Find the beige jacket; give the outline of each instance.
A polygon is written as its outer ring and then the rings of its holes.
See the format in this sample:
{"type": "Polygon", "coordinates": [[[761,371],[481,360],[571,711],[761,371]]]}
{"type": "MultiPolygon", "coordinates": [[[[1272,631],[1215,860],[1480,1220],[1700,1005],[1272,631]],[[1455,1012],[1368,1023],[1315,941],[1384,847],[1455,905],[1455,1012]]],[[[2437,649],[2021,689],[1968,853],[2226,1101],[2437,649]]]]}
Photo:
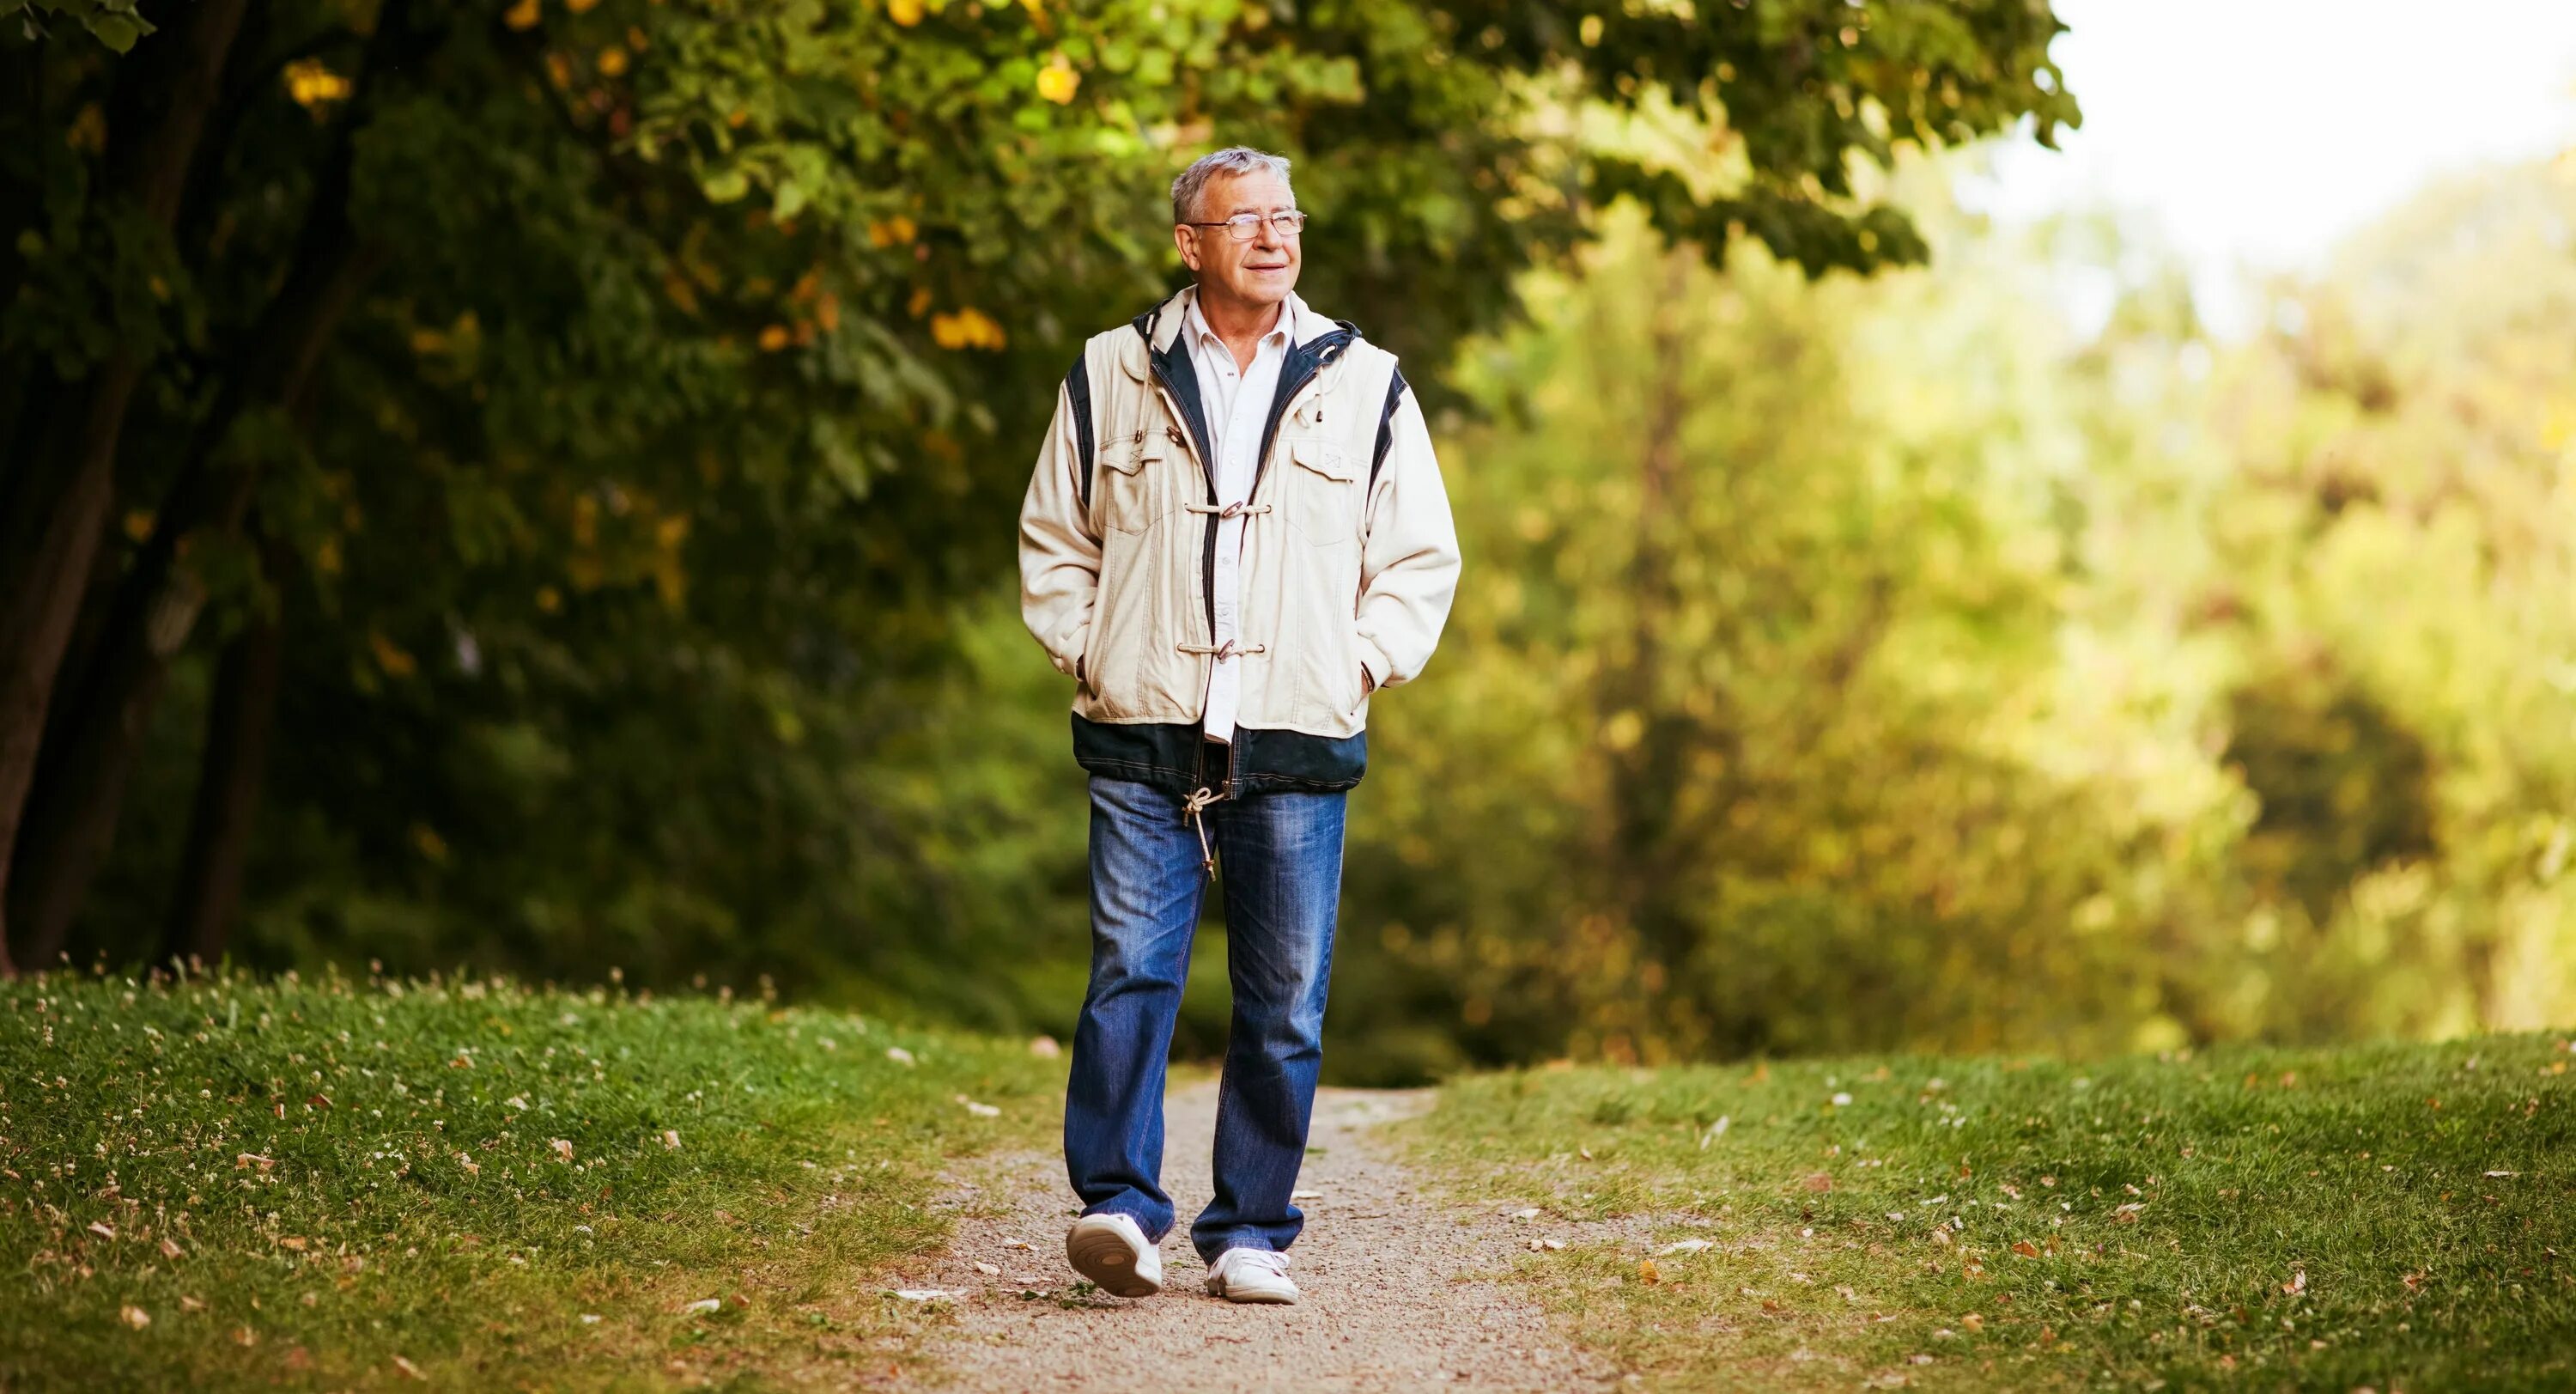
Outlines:
{"type": "MultiPolygon", "coordinates": [[[[1307,311],[1297,316],[1244,517],[1237,652],[1243,659],[1238,727],[1344,738],[1362,730],[1371,693],[1415,678],[1432,655],[1456,588],[1460,560],[1451,511],[1423,417],[1391,354],[1360,339],[1354,327],[1307,311]]],[[[1093,337],[1067,377],[1020,514],[1023,620],[1061,671],[1078,677],[1075,715],[1100,724],[1197,723],[1208,686],[1213,625],[1209,584],[1217,519],[1199,392],[1179,332],[1188,288],[1131,324],[1093,337]]]]}

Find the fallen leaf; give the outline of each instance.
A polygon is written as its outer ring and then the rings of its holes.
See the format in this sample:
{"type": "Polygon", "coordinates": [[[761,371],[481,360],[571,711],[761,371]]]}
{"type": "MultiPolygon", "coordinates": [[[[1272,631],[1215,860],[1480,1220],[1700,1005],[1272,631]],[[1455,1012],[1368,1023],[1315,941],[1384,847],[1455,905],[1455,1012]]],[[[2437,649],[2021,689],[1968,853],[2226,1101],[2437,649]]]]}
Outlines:
{"type": "Polygon", "coordinates": [[[184,1252],[183,1248],[173,1240],[165,1236],[159,1242],[160,1249],[166,1258],[175,1260],[183,1256],[184,1252]]]}
{"type": "Polygon", "coordinates": [[[260,1154],[242,1153],[236,1157],[236,1169],[242,1169],[255,1165],[262,1172],[268,1172],[275,1167],[275,1159],[260,1154]]]}
{"type": "Polygon", "coordinates": [[[1302,1200],[1319,1198],[1322,1193],[1316,1190],[1307,1189],[1292,1191],[1291,1200],[1302,1200]]]}
{"type": "Polygon", "coordinates": [[[2282,1291],[2287,1294],[2295,1295],[2304,1293],[2307,1283],[2303,1270],[2295,1270],[2292,1280],[2282,1285],[2282,1291]]]}
{"type": "Polygon", "coordinates": [[[575,1153],[574,1145],[567,1139],[551,1139],[549,1145],[560,1161],[568,1163],[573,1160],[575,1153]]]}
{"type": "Polygon", "coordinates": [[[139,1306],[127,1305],[122,1307],[120,1317],[129,1326],[139,1330],[150,1325],[151,1319],[147,1312],[139,1306]]]}
{"type": "Polygon", "coordinates": [[[2040,1250],[2027,1240],[2015,1242],[2011,1247],[2012,1252],[2025,1257],[2036,1258],[2040,1256],[2040,1250]]]}
{"type": "Polygon", "coordinates": [[[987,1276],[999,1276],[1002,1270],[996,1265],[986,1262],[977,1261],[974,1265],[975,1269],[980,1273],[987,1276]]]}
{"type": "Polygon", "coordinates": [[[504,1100],[505,1106],[523,1111],[528,1110],[531,1106],[524,1096],[514,1095],[504,1100]]]}
{"type": "Polygon", "coordinates": [[[1672,1243],[1662,1247],[1656,1251],[1658,1255],[1665,1256],[1695,1254],[1713,1247],[1712,1241],[1702,1238],[1693,1238],[1672,1243]]]}
{"type": "Polygon", "coordinates": [[[425,1381],[426,1377],[415,1364],[397,1353],[389,1358],[396,1369],[407,1378],[419,1381],[425,1381]]]}
{"type": "Polygon", "coordinates": [[[1528,1221],[1536,1218],[1541,1214],[1541,1210],[1535,1207],[1531,1207],[1512,1212],[1511,1218],[1517,1221],[1528,1221]]]}
{"type": "Polygon", "coordinates": [[[1803,1181],[1804,1190],[1817,1193],[1829,1192],[1832,1188],[1832,1179],[1828,1173],[1816,1172],[1808,1175],[1803,1181]]]}
{"type": "Polygon", "coordinates": [[[2487,1178],[2510,1178],[2519,1176],[2518,1172],[2506,1170],[2491,1170],[2482,1174],[2487,1178]]]}
{"type": "Polygon", "coordinates": [[[1002,1111],[999,1107],[975,1101],[964,1095],[960,1094],[955,1096],[955,1100],[972,1114],[979,1117],[998,1117],[1002,1111]]]}
{"type": "Polygon", "coordinates": [[[279,1240],[281,1247],[298,1252],[305,1251],[308,1247],[307,1242],[304,1238],[297,1236],[286,1236],[279,1240]]]}
{"type": "Polygon", "coordinates": [[[909,1067],[913,1066],[917,1063],[915,1058],[911,1052],[899,1046],[889,1046],[885,1052],[886,1058],[899,1064],[909,1067]]]}
{"type": "Polygon", "coordinates": [[[86,1226],[87,1230],[113,1241],[116,1237],[116,1231],[106,1223],[94,1221],[86,1226]]]}
{"type": "Polygon", "coordinates": [[[721,1310],[722,1303],[719,1298],[710,1297],[691,1302],[682,1309],[683,1313],[693,1315],[711,1313],[721,1310]]]}
{"type": "Polygon", "coordinates": [[[1641,1260],[1639,1273],[1642,1280],[1649,1284],[1660,1284],[1660,1272],[1651,1258],[1650,1258],[1641,1260]]]}
{"type": "Polygon", "coordinates": [[[307,1106],[327,1110],[333,1107],[332,1101],[326,1096],[318,1092],[308,1097],[307,1106]]]}
{"type": "Polygon", "coordinates": [[[1566,1246],[1562,1240],[1554,1238],[1548,1238],[1543,1241],[1545,1248],[1551,1251],[1562,1251],[1566,1246]]]}
{"type": "Polygon", "coordinates": [[[931,1289],[901,1289],[893,1290],[892,1295],[901,1300],[918,1303],[933,1303],[953,1300],[958,1295],[947,1289],[929,1288],[931,1289]]]}
{"type": "Polygon", "coordinates": [[[661,1136],[661,1141],[667,1150],[678,1150],[681,1145],[680,1135],[674,1130],[665,1130],[661,1136]]]}
{"type": "Polygon", "coordinates": [[[201,1300],[192,1296],[182,1295],[179,1300],[183,1311],[195,1312],[204,1310],[206,1304],[201,1300]]]}

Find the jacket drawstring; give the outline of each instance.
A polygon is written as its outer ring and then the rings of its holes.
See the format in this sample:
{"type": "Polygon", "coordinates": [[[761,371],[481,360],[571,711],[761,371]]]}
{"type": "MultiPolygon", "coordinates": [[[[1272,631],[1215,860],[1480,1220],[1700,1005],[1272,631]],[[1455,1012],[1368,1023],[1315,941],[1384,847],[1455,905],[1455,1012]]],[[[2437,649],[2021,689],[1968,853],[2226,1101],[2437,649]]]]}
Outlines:
{"type": "Polygon", "coordinates": [[[1224,799],[1222,794],[1202,786],[1185,802],[1184,821],[1194,826],[1202,846],[1203,858],[1203,874],[1212,879],[1215,874],[1216,866],[1204,816],[1205,808],[1224,799]]]}

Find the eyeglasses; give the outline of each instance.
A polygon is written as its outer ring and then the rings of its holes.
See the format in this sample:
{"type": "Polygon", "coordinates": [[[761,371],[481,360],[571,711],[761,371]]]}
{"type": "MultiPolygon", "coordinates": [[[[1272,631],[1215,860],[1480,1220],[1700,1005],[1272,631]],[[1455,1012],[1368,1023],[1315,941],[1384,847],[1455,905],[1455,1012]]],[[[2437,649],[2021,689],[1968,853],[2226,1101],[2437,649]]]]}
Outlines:
{"type": "Polygon", "coordinates": [[[1233,241],[1246,242],[1254,240],[1262,223],[1266,220],[1285,238],[1296,238],[1300,233],[1307,216],[1297,210],[1286,210],[1267,215],[1249,212],[1237,214],[1220,222],[1193,222],[1184,224],[1195,227],[1224,227],[1233,241]]]}

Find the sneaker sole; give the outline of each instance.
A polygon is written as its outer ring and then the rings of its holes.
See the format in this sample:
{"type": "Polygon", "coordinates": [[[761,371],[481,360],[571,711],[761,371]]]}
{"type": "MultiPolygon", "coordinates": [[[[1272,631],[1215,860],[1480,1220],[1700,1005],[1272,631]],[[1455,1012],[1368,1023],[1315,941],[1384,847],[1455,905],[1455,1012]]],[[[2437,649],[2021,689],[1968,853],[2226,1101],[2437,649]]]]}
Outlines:
{"type": "Polygon", "coordinates": [[[1283,1294],[1234,1290],[1224,1285],[1219,1285],[1212,1289],[1213,1294],[1232,1303],[1247,1305],[1293,1305],[1298,1300],[1294,1294],[1283,1294]]]}
{"type": "Polygon", "coordinates": [[[1106,1227],[1093,1229],[1078,1229],[1068,1234],[1066,1245],[1067,1260],[1076,1271],[1106,1292],[1124,1299],[1156,1295],[1161,1289],[1161,1282],[1138,1271],[1135,1252],[1120,1234],[1106,1227]]]}

